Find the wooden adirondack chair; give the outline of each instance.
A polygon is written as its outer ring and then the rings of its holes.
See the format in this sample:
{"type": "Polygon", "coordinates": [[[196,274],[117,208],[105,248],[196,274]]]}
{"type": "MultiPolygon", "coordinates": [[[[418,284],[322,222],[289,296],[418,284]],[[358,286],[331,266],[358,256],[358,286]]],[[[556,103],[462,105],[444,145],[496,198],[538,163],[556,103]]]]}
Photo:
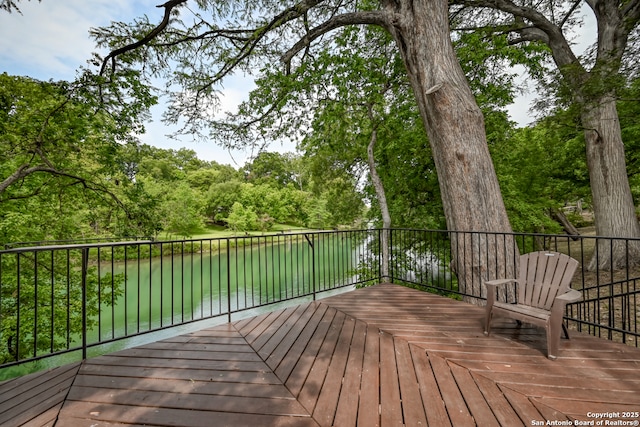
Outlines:
{"type": "Polygon", "coordinates": [[[577,301],[581,299],[581,293],[570,288],[570,283],[578,265],[578,261],[566,255],[556,252],[532,252],[521,256],[519,260],[519,271],[517,279],[503,279],[486,281],[487,297],[485,328],[484,334],[489,336],[492,316],[499,316],[512,318],[518,321],[544,327],[546,331],[548,359],[555,359],[558,353],[561,329],[564,331],[565,337],[569,338],[568,330],[563,322],[566,304],[577,301]],[[517,286],[516,295],[517,303],[501,302],[497,301],[498,286],[503,286],[513,284],[517,286]]]}

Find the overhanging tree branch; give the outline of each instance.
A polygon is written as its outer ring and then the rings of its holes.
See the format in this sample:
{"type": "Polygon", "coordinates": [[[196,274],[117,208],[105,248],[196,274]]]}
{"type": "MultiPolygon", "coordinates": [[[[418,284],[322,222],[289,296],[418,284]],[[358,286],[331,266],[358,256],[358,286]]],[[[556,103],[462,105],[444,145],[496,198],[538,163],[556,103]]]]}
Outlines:
{"type": "Polygon", "coordinates": [[[37,165],[33,166],[29,164],[22,164],[16,171],[6,178],[0,183],[0,196],[7,188],[30,175],[41,172],[74,180],[73,185],[82,185],[83,187],[96,193],[106,194],[121,208],[127,211],[126,207],[118,197],[102,185],[96,183],[74,174],[59,170],[49,164],[50,165],[37,165]]]}
{"type": "Polygon", "coordinates": [[[314,40],[331,31],[338,28],[350,25],[377,25],[383,27],[387,27],[389,23],[384,13],[379,11],[367,11],[363,12],[356,12],[337,15],[310,30],[292,47],[280,58],[286,66],[288,74],[290,71],[290,64],[293,57],[303,49],[309,46],[314,40]]]}
{"type": "Polygon", "coordinates": [[[111,61],[111,65],[112,73],[115,69],[115,60],[118,56],[142,46],[148,43],[158,36],[167,26],[169,23],[172,10],[176,7],[188,1],[189,0],[170,0],[165,3],[155,7],[164,7],[165,9],[163,20],[153,30],[140,40],[112,51],[104,58],[99,75],[103,75],[109,61],[111,61]]]}
{"type": "Polygon", "coordinates": [[[561,29],[582,2],[582,0],[575,0],[574,3],[568,12],[566,13],[564,18],[563,18],[558,26],[559,26],[561,29]]]}
{"type": "Polygon", "coordinates": [[[535,29],[528,26],[522,29],[520,41],[534,40],[543,41],[550,47],[553,57],[557,65],[561,68],[570,65],[576,65],[581,68],[582,67],[563,34],[560,26],[555,24],[537,10],[531,7],[520,6],[509,0],[454,0],[454,4],[459,4],[469,7],[474,7],[487,8],[501,11],[514,16],[516,20],[529,21],[535,29]],[[544,38],[540,32],[544,32],[545,36],[544,38]]]}
{"type": "MultiPolygon", "coordinates": [[[[17,3],[21,0],[0,0],[0,10],[4,10],[10,13],[13,11],[15,11],[20,14],[22,14],[21,10],[18,8],[17,3]]],[[[42,0],[38,0],[39,2],[42,0]]]]}

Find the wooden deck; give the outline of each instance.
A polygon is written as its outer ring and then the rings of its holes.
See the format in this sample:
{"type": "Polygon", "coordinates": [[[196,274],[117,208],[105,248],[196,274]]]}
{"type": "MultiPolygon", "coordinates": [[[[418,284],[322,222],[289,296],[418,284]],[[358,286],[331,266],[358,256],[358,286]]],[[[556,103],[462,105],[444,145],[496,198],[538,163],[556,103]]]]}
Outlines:
{"type": "Polygon", "coordinates": [[[543,330],[530,327],[518,327],[513,323],[496,324],[490,337],[483,336],[481,322],[484,310],[469,304],[389,284],[383,284],[104,356],[0,384],[0,426],[32,425],[37,426],[309,426],[512,426],[575,420],[595,421],[593,413],[617,413],[601,420],[640,422],[640,368],[640,350],[574,332],[571,341],[562,340],[558,361],[547,360],[543,330]]]}

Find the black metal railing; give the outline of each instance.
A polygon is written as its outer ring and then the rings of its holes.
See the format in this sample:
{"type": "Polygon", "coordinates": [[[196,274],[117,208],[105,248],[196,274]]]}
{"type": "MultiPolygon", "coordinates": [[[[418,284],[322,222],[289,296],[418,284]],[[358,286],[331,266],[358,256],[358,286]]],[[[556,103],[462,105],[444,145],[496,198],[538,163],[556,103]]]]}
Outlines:
{"type": "Polygon", "coordinates": [[[583,292],[583,300],[569,306],[565,317],[570,327],[601,337],[639,346],[640,269],[635,266],[632,255],[640,243],[632,239],[610,239],[598,237],[508,233],[487,233],[394,229],[318,232],[172,241],[136,241],[14,247],[0,251],[0,369],[68,354],[85,358],[88,352],[114,351],[109,345],[120,346],[123,340],[209,319],[231,321],[233,314],[303,298],[315,298],[317,294],[353,286],[365,286],[385,280],[476,303],[484,299],[483,280],[508,276],[514,272],[518,255],[533,250],[552,250],[566,253],[580,261],[581,267],[571,286],[583,292]],[[383,260],[381,246],[382,241],[389,241],[391,259],[383,260]],[[388,239],[381,238],[386,231],[388,239]]]}
{"type": "Polygon", "coordinates": [[[493,278],[508,277],[515,271],[517,255],[541,249],[565,253],[580,261],[580,267],[573,280],[572,287],[583,292],[583,301],[568,305],[565,319],[570,327],[600,337],[640,347],[640,267],[637,259],[640,240],[602,237],[514,233],[487,233],[393,229],[391,233],[392,252],[390,273],[392,282],[423,288],[444,295],[473,302],[478,299],[485,299],[485,291],[480,282],[493,278]]]}
{"type": "Polygon", "coordinates": [[[0,368],[70,353],[86,358],[89,349],[133,337],[207,319],[231,320],[232,314],[303,297],[315,298],[316,294],[350,286],[371,284],[377,280],[380,261],[369,249],[371,241],[379,240],[379,230],[315,232],[176,241],[136,241],[26,247],[16,247],[0,251],[0,368]]]}

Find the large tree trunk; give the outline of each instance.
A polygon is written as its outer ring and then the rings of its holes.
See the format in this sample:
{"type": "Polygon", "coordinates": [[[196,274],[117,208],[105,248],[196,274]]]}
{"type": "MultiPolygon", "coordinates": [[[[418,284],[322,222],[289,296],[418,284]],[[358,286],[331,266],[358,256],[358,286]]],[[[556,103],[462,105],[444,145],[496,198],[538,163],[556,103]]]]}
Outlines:
{"type": "MultiPolygon", "coordinates": [[[[622,140],[615,99],[612,95],[608,95],[583,108],[582,121],[585,131],[587,160],[589,169],[594,213],[596,220],[596,235],[611,237],[640,237],[640,226],[636,217],[634,205],[626,171],[625,152],[622,140]]],[[[607,270],[637,265],[640,258],[640,248],[637,242],[629,242],[622,240],[599,240],[598,248],[589,265],[589,270],[602,269],[607,270]]]]}
{"type": "Polygon", "coordinates": [[[390,30],[402,54],[431,146],[436,165],[448,229],[466,233],[452,234],[452,265],[456,271],[460,290],[468,301],[474,301],[475,297],[486,295],[481,281],[512,275],[516,248],[511,236],[498,238],[481,233],[465,232],[512,232],[487,144],[483,117],[457,59],[450,38],[447,0],[398,0],[384,2],[385,10],[394,14],[393,26],[390,30]]]}

